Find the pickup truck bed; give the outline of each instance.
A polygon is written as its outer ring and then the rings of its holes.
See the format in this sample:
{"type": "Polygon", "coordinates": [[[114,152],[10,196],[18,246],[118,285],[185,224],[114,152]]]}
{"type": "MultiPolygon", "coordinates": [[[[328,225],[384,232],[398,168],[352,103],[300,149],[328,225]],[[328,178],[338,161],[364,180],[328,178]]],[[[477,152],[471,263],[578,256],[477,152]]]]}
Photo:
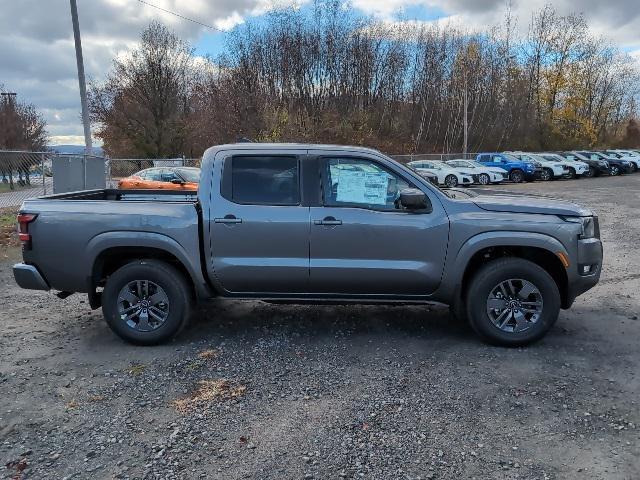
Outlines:
{"type": "Polygon", "coordinates": [[[200,259],[201,218],[197,192],[178,193],[167,191],[101,189],[45,196],[27,201],[30,211],[38,211],[38,219],[31,224],[29,230],[32,239],[30,248],[23,251],[25,263],[37,266],[47,283],[62,291],[87,293],[95,290],[95,276],[101,275],[100,268],[107,259],[117,258],[124,247],[128,249],[127,255],[134,253],[149,255],[154,247],[164,252],[168,249],[176,256],[188,270],[194,272],[205,292],[210,293],[202,274],[200,259]],[[137,244],[141,245],[139,253],[129,250],[137,244]],[[138,237],[138,242],[131,242],[131,236],[138,237]]]}

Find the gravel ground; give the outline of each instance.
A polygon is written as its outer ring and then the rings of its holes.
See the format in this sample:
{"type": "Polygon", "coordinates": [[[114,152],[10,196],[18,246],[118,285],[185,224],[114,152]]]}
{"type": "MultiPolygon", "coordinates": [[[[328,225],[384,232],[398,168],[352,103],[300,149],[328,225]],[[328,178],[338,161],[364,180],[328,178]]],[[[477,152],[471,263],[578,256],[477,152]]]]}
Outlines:
{"type": "Polygon", "coordinates": [[[601,283],[560,315],[561,319],[543,341],[523,349],[504,349],[482,345],[467,326],[450,321],[446,310],[439,307],[276,306],[253,302],[218,301],[200,310],[190,328],[172,344],[147,349],[124,344],[107,329],[99,311],[91,311],[82,295],[59,300],[51,293],[22,291],[13,283],[10,266],[20,255],[14,246],[0,251],[0,352],[0,458],[7,478],[340,478],[409,479],[448,478],[508,479],[640,479],[640,369],[639,272],[640,219],[636,213],[640,199],[640,174],[626,177],[540,183],[500,187],[514,191],[551,194],[591,206],[600,214],[606,261],[601,283]]]}

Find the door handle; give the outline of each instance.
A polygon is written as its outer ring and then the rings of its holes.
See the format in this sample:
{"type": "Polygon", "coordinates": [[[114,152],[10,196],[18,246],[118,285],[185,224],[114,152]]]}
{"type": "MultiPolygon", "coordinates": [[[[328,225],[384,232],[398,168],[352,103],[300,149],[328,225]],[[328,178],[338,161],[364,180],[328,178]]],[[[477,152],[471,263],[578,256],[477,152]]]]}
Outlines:
{"type": "Polygon", "coordinates": [[[338,220],[331,216],[330,216],[320,220],[314,220],[314,224],[317,225],[333,226],[342,225],[342,221],[338,220]]]}
{"type": "Polygon", "coordinates": [[[238,224],[242,223],[242,219],[241,218],[237,218],[233,215],[229,214],[230,215],[227,215],[223,218],[214,218],[214,223],[231,224],[238,224]]]}

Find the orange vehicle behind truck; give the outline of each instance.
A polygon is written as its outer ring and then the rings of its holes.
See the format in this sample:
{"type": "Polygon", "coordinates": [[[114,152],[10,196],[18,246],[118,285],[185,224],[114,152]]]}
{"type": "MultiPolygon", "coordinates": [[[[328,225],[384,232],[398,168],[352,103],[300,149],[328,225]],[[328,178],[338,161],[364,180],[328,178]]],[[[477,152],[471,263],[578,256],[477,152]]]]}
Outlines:
{"type": "Polygon", "coordinates": [[[152,189],[188,191],[197,191],[198,189],[200,174],[200,169],[193,167],[155,167],[140,171],[128,177],[121,179],[118,183],[118,189],[152,189]]]}

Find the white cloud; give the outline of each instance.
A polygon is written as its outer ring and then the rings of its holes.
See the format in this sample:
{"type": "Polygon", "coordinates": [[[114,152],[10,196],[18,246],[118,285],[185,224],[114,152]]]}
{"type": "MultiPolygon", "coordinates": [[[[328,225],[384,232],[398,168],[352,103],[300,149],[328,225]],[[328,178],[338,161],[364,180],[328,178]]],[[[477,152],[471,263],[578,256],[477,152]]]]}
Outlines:
{"type": "MultiPolygon", "coordinates": [[[[80,110],[74,49],[68,0],[3,0],[0,18],[0,83],[40,109],[48,120],[50,134],[56,138],[81,138],[80,110]]],[[[152,20],[160,20],[185,39],[194,43],[205,34],[212,33],[206,28],[163,12],[134,0],[78,0],[86,73],[89,78],[100,80],[109,69],[114,56],[123,55],[137,44],[140,31],[152,20]]],[[[441,26],[451,25],[470,30],[483,30],[502,21],[508,0],[352,0],[352,5],[365,14],[377,17],[390,26],[399,26],[398,19],[406,19],[403,10],[422,5],[428,11],[444,11],[447,18],[434,21],[441,26]]],[[[638,40],[640,29],[640,11],[637,0],[618,0],[606,2],[599,0],[554,0],[553,5],[560,13],[583,12],[594,33],[604,35],[629,50],[640,66],[640,44],[638,40]]],[[[246,21],[249,16],[260,15],[276,7],[291,5],[299,8],[310,0],[148,0],[153,4],[226,31],[246,21]]],[[[544,6],[549,0],[512,0],[512,8],[520,32],[526,32],[532,12],[544,6]]]]}

